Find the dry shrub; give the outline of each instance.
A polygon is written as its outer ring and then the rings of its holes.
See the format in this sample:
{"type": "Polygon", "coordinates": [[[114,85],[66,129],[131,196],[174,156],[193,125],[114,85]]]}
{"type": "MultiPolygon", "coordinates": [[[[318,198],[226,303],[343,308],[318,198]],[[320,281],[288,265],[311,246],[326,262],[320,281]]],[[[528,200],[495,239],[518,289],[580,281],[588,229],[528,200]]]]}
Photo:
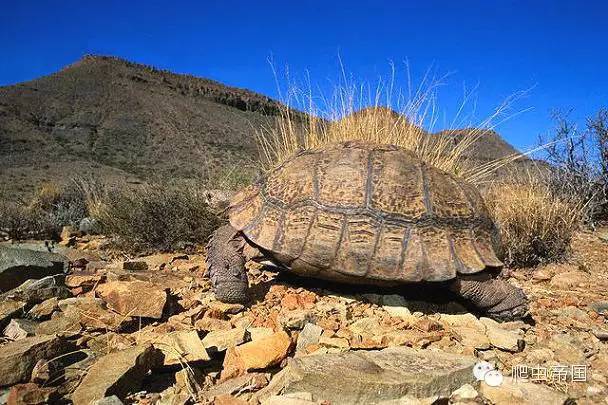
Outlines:
{"type": "Polygon", "coordinates": [[[493,128],[493,122],[505,113],[519,94],[514,95],[506,100],[486,119],[481,122],[471,123],[464,112],[471,94],[465,95],[449,129],[466,126],[472,128],[467,137],[458,142],[447,136],[433,136],[423,128],[432,128],[438,119],[436,100],[442,78],[431,78],[427,75],[412,92],[408,70],[408,88],[404,90],[397,88],[394,71],[388,83],[381,80],[375,88],[365,84],[359,85],[345,78],[334,89],[330,97],[310,91],[303,92],[296,86],[292,87],[285,105],[295,107],[284,107],[275,125],[265,128],[256,135],[260,147],[263,166],[267,169],[275,167],[301,149],[311,149],[330,143],[357,140],[396,145],[412,151],[422,160],[445,171],[466,178],[482,179],[482,173],[490,173],[494,166],[506,165],[511,158],[477,168],[464,159],[464,152],[473,146],[484,133],[493,128]]]}
{"type": "Polygon", "coordinates": [[[537,178],[529,177],[529,181],[516,183],[497,183],[490,186],[485,193],[485,200],[495,221],[499,227],[504,251],[503,256],[506,264],[513,267],[534,266],[543,263],[560,261],[566,258],[569,252],[572,236],[581,226],[586,208],[584,202],[575,196],[556,195],[545,181],[541,181],[537,178]]]}
{"type": "Polygon", "coordinates": [[[43,210],[20,203],[16,203],[0,201],[0,237],[4,236],[10,239],[19,240],[32,239],[36,238],[51,239],[56,238],[60,230],[57,226],[51,215],[43,210]]]}
{"type": "Polygon", "coordinates": [[[120,247],[133,251],[182,249],[187,244],[204,242],[208,237],[220,224],[220,219],[208,206],[205,195],[190,188],[181,188],[158,185],[145,185],[133,186],[124,185],[112,187],[97,203],[93,217],[99,222],[102,232],[107,235],[116,237],[120,247]]]}

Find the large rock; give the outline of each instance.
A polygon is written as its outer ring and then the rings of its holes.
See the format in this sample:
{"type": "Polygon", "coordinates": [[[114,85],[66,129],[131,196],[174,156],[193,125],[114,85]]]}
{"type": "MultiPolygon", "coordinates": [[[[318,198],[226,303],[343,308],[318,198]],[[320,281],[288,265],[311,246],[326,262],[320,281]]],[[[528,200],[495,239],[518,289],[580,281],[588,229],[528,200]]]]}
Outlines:
{"type": "Polygon", "coordinates": [[[557,405],[562,404],[568,399],[568,395],[539,384],[535,384],[531,382],[515,381],[510,377],[505,377],[501,385],[496,387],[489,386],[482,381],[480,388],[480,393],[494,404],[520,404],[525,405],[548,404],[553,404],[557,405]]]}
{"type": "Polygon", "coordinates": [[[11,342],[0,347],[0,386],[12,385],[17,383],[29,381],[33,369],[38,361],[44,359],[48,360],[72,350],[73,346],[63,339],[56,336],[34,336],[11,342]]]}
{"type": "Polygon", "coordinates": [[[225,351],[229,348],[239,345],[245,342],[247,333],[244,328],[235,328],[230,330],[221,330],[209,332],[202,340],[202,344],[208,351],[212,353],[225,351]]]}
{"type": "Polygon", "coordinates": [[[72,400],[75,405],[88,405],[92,402],[110,396],[115,395],[122,400],[130,393],[139,389],[144,378],[150,369],[162,363],[162,354],[156,349],[150,345],[146,346],[142,345],[133,347],[123,351],[109,354],[101,358],[91,366],[87,374],[72,395],[72,400]]]}
{"type": "Polygon", "coordinates": [[[61,298],[67,298],[72,296],[71,292],[64,284],[65,275],[61,274],[48,276],[39,279],[28,279],[20,285],[0,295],[0,299],[10,299],[24,302],[29,306],[36,305],[54,297],[61,298]]]}
{"type": "Polygon", "coordinates": [[[108,307],[125,316],[140,317],[145,317],[159,319],[162,317],[163,311],[167,298],[166,290],[152,283],[141,281],[114,281],[99,286],[96,290],[97,294],[107,303],[108,307]]]}
{"type": "Polygon", "coordinates": [[[43,252],[25,249],[20,249],[3,246],[0,246],[0,292],[8,291],[20,285],[28,279],[39,279],[47,276],[64,273],[67,269],[67,259],[63,256],[55,253],[43,252]]]}
{"type": "Polygon", "coordinates": [[[256,399],[263,400],[279,392],[286,394],[298,392],[310,392],[315,400],[327,400],[334,404],[372,404],[390,400],[394,400],[408,396],[420,398],[437,397],[449,397],[450,393],[465,384],[474,382],[473,368],[477,360],[473,357],[452,354],[439,351],[420,350],[404,347],[394,347],[378,351],[363,351],[307,356],[292,359],[286,368],[276,375],[268,387],[259,392],[256,399]]]}
{"type": "Polygon", "coordinates": [[[0,328],[1,328],[7,325],[13,317],[22,315],[27,303],[20,301],[10,300],[0,300],[0,328]]]}

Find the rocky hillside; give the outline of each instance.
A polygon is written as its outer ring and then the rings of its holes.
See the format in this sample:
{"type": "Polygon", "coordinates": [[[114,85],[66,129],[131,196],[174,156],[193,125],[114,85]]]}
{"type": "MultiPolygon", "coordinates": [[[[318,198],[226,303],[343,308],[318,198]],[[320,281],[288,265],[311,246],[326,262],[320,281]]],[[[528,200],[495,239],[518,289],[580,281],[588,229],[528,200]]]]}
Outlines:
{"type": "MultiPolygon", "coordinates": [[[[13,199],[27,195],[45,181],[60,183],[74,176],[111,180],[116,179],[141,180],[149,179],[194,180],[210,180],[225,184],[244,181],[254,173],[258,154],[254,133],[263,127],[273,125],[281,107],[280,103],[262,95],[209,80],[163,71],[112,57],[88,56],[54,74],[28,82],[0,88],[0,197],[13,199]]],[[[470,156],[487,160],[511,154],[516,151],[495,133],[481,137],[470,156]]],[[[455,143],[467,130],[440,133],[455,137],[455,143]]]]}
{"type": "Polygon", "coordinates": [[[176,74],[110,57],[88,56],[52,75],[21,84],[0,88],[0,160],[2,164],[0,187],[13,192],[24,192],[41,181],[61,179],[74,174],[94,173],[95,177],[134,177],[209,178],[236,164],[241,167],[257,157],[253,131],[271,123],[280,105],[267,97],[245,90],[226,86],[214,81],[176,74]]]}

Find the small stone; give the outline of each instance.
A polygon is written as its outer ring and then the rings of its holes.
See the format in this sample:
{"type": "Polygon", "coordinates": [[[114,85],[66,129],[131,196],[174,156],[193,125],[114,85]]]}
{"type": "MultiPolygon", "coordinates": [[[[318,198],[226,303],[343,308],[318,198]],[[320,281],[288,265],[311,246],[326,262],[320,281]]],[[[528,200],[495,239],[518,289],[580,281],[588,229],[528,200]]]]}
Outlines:
{"type": "Polygon", "coordinates": [[[543,385],[520,381],[515,381],[510,377],[504,377],[502,384],[495,387],[491,387],[484,382],[481,383],[480,388],[481,395],[495,404],[519,404],[526,405],[549,404],[564,404],[568,397],[566,394],[549,388],[543,385]]]}
{"type": "Polygon", "coordinates": [[[608,315],[608,301],[596,301],[589,304],[589,308],[601,315],[608,315]]]}
{"type": "Polygon", "coordinates": [[[33,321],[25,319],[12,319],[8,326],[4,330],[4,335],[13,340],[19,340],[35,334],[37,323],[33,321]]]}
{"type": "Polygon", "coordinates": [[[590,280],[589,274],[579,271],[570,271],[556,274],[551,280],[550,285],[555,288],[564,289],[568,290],[575,287],[583,286],[588,284],[590,280]]]}
{"type": "Polygon", "coordinates": [[[164,366],[175,365],[181,365],[193,362],[208,361],[210,358],[203,344],[196,331],[177,331],[169,333],[153,336],[148,340],[144,337],[138,340],[138,344],[147,343],[152,343],[154,347],[161,351],[164,355],[164,366]]]}
{"type": "Polygon", "coordinates": [[[224,330],[228,330],[232,329],[232,325],[231,325],[230,321],[223,320],[209,317],[204,317],[199,319],[195,322],[194,326],[196,330],[205,331],[224,330]]]}
{"type": "Polygon", "coordinates": [[[492,346],[504,350],[511,352],[518,352],[523,350],[524,342],[522,338],[524,335],[511,331],[502,329],[499,323],[489,318],[481,318],[480,321],[486,328],[486,334],[492,346]]]}
{"type": "Polygon", "coordinates": [[[99,286],[96,290],[97,294],[107,303],[108,307],[125,316],[142,317],[161,319],[167,299],[167,292],[162,288],[149,282],[141,281],[114,281],[99,286]]]}
{"type": "Polygon", "coordinates": [[[236,328],[229,330],[218,330],[209,332],[202,340],[203,346],[211,353],[215,353],[223,351],[241,344],[246,341],[246,330],[243,328],[236,328]]]}
{"type": "Polygon", "coordinates": [[[65,285],[70,288],[84,287],[89,290],[105,280],[105,276],[97,274],[77,273],[79,274],[71,274],[65,277],[65,285]]]}
{"type": "Polygon", "coordinates": [[[56,388],[50,387],[41,387],[33,383],[27,383],[25,384],[19,384],[11,387],[7,400],[7,405],[39,405],[53,403],[57,401],[60,396],[56,388]]]}
{"type": "Polygon", "coordinates": [[[223,394],[215,397],[213,404],[216,405],[246,405],[249,403],[248,402],[242,399],[227,394],[223,394]]]}
{"type": "Polygon", "coordinates": [[[453,392],[450,397],[450,401],[453,402],[469,401],[477,398],[479,394],[478,393],[473,386],[469,384],[466,384],[461,387],[453,392]]]}
{"type": "Polygon", "coordinates": [[[318,343],[319,345],[327,347],[332,347],[347,350],[351,347],[350,346],[348,339],[344,338],[336,337],[327,337],[322,335],[319,340],[318,343]]]}
{"type": "Polygon", "coordinates": [[[212,301],[209,306],[210,309],[219,312],[223,314],[236,314],[244,310],[244,305],[236,303],[233,304],[225,303],[218,301],[212,301]]]}
{"type": "Polygon", "coordinates": [[[226,379],[232,377],[240,375],[247,371],[254,369],[263,369],[281,362],[287,355],[291,346],[291,340],[289,336],[286,332],[282,331],[269,336],[254,342],[250,342],[227,350],[222,373],[222,379],[226,379]]]}
{"type": "Polygon", "coordinates": [[[252,341],[256,341],[262,338],[273,334],[274,332],[271,328],[261,327],[249,327],[251,328],[247,328],[247,332],[248,332],[252,341]]]}
{"type": "Polygon", "coordinates": [[[162,363],[162,354],[151,346],[136,346],[126,350],[109,354],[100,358],[89,368],[88,372],[72,395],[73,405],[88,405],[92,402],[115,394],[120,399],[125,398],[128,393],[137,391],[140,387],[143,380],[150,369],[162,363]]]}
{"type": "Polygon", "coordinates": [[[592,330],[593,335],[600,340],[604,341],[608,340],[608,330],[600,329],[596,328],[592,330]]]}
{"type": "Polygon", "coordinates": [[[58,306],[59,298],[57,297],[52,297],[40,303],[35,305],[30,309],[27,316],[33,319],[38,320],[48,319],[54,311],[58,310],[58,306]]]}
{"type": "Polygon", "coordinates": [[[148,264],[144,261],[125,261],[122,266],[123,270],[131,271],[136,272],[143,271],[147,271],[148,269],[148,264]]]}
{"type": "Polygon", "coordinates": [[[362,318],[354,322],[348,326],[348,329],[355,334],[363,336],[368,336],[373,335],[378,332],[381,328],[378,319],[370,317],[365,317],[367,318],[362,318]]]}
{"type": "Polygon", "coordinates": [[[305,349],[310,345],[319,343],[319,340],[323,331],[321,327],[311,323],[307,323],[302,330],[299,335],[297,340],[296,349],[296,355],[304,354],[306,353],[305,349]]]}
{"type": "Polygon", "coordinates": [[[278,320],[279,324],[285,328],[295,330],[299,330],[303,328],[305,323],[306,323],[312,319],[312,317],[308,311],[304,310],[292,310],[290,311],[282,311],[279,315],[278,320]]]}
{"type": "Polygon", "coordinates": [[[0,327],[7,325],[13,317],[21,315],[26,306],[26,303],[21,301],[8,300],[0,301],[0,327]]]}

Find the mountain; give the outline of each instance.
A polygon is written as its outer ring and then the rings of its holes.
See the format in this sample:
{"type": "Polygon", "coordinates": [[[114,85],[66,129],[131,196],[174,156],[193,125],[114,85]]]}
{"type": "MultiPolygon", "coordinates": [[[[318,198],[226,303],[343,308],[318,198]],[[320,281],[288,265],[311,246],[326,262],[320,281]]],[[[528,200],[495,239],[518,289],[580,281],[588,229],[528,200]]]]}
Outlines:
{"type": "MultiPolygon", "coordinates": [[[[212,80],[177,74],[113,57],[101,56],[87,56],[56,73],[31,81],[0,88],[0,198],[14,199],[26,196],[45,182],[61,183],[73,177],[93,177],[111,181],[117,179],[132,181],[155,179],[183,181],[211,180],[225,185],[252,177],[257,168],[258,152],[255,135],[261,128],[274,125],[283,105],[268,97],[243,89],[228,86],[212,80]]],[[[492,159],[517,152],[496,133],[482,136],[471,151],[471,158],[492,159]]],[[[456,143],[471,130],[465,130],[443,131],[439,135],[453,137],[456,143]]],[[[303,119],[303,113],[293,112],[296,120],[303,119]]]]}
{"type": "Polygon", "coordinates": [[[255,131],[266,125],[272,125],[280,107],[279,102],[247,90],[226,86],[215,81],[167,72],[112,57],[88,56],[54,74],[28,82],[0,88],[0,190],[6,195],[27,193],[43,181],[58,181],[74,175],[92,174],[97,177],[138,179],[161,178],[209,178],[228,171],[232,167],[251,168],[257,155],[255,131]]]}

